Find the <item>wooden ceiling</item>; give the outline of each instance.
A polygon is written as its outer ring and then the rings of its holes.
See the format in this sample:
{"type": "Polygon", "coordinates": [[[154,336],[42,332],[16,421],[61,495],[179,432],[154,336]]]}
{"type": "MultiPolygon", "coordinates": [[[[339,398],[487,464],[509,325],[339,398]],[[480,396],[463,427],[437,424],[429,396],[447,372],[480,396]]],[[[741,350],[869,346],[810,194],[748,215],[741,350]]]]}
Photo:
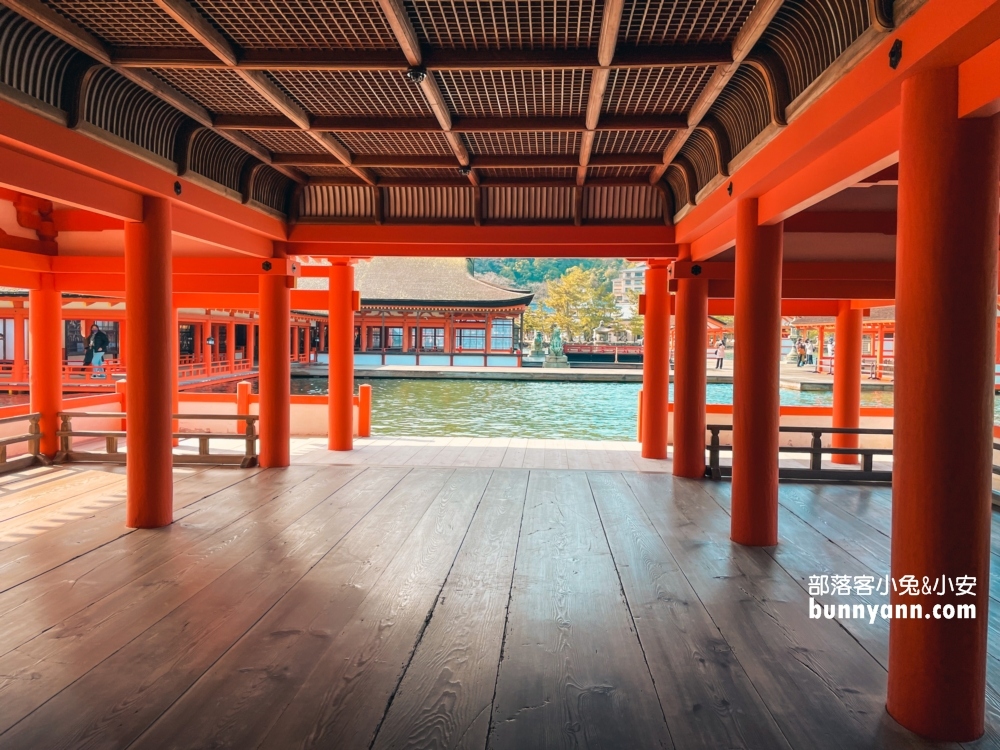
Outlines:
{"type": "Polygon", "coordinates": [[[300,217],[382,221],[388,218],[483,222],[491,217],[532,220],[669,221],[705,188],[728,175],[733,160],[785,124],[790,112],[814,95],[818,80],[847,52],[856,52],[864,35],[885,32],[893,22],[891,0],[282,0],[0,0],[19,15],[0,14],[0,73],[3,83],[64,112],[70,128],[89,123],[177,165],[178,173],[196,172],[235,191],[246,201],[300,217]],[[509,216],[499,205],[538,204],[509,216]]]}

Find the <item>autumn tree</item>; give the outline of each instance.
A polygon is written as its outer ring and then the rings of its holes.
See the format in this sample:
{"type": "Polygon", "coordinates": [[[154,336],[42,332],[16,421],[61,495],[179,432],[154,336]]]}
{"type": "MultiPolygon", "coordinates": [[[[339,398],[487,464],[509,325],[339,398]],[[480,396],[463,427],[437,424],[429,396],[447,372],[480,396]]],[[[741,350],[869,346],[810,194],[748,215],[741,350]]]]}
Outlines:
{"type": "Polygon", "coordinates": [[[620,323],[620,313],[609,285],[595,269],[586,270],[576,266],[569,269],[560,278],[550,281],[547,286],[547,294],[544,304],[547,313],[544,330],[549,334],[555,325],[559,326],[567,339],[582,338],[589,340],[594,329],[602,324],[614,330],[620,323]]]}

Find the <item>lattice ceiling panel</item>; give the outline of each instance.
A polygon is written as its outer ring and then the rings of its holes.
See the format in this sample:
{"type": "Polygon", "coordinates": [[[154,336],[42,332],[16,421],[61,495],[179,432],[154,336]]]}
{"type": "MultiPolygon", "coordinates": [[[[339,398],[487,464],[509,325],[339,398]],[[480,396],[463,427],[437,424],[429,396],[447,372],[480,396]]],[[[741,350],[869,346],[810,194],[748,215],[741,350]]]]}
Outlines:
{"type": "Polygon", "coordinates": [[[432,112],[417,86],[408,80],[402,71],[334,71],[300,70],[296,71],[274,71],[273,76],[282,86],[312,114],[320,116],[373,116],[396,117],[431,116],[432,112]]]}
{"type": "Polygon", "coordinates": [[[731,42],[745,22],[757,0],[710,0],[706,2],[693,2],[689,0],[626,0],[619,30],[619,43],[638,45],[675,45],[731,42]]]}
{"type": "Polygon", "coordinates": [[[429,168],[419,168],[381,167],[376,170],[381,177],[402,178],[421,180],[439,180],[445,182],[463,180],[467,179],[460,175],[457,166],[453,169],[429,168]]]}
{"type": "Polygon", "coordinates": [[[589,70],[568,69],[558,70],[440,71],[437,76],[441,90],[451,111],[460,116],[503,117],[561,116],[566,117],[577,117],[582,115],[586,107],[591,75],[589,70]]]}
{"type": "Polygon", "coordinates": [[[596,134],[593,152],[598,154],[629,153],[657,153],[663,151],[673,136],[673,131],[665,130],[629,130],[627,131],[601,131],[596,134]]]}
{"type": "Polygon", "coordinates": [[[213,113],[241,115],[276,115],[281,113],[234,73],[224,69],[158,69],[154,74],[187,95],[213,113]]]}
{"type": "Polygon", "coordinates": [[[561,179],[575,179],[576,168],[509,168],[505,169],[487,168],[476,170],[481,176],[503,179],[525,179],[530,180],[561,179]]]}
{"type": "Polygon", "coordinates": [[[589,167],[587,172],[588,178],[607,178],[640,179],[644,180],[648,177],[649,171],[649,167],[639,166],[617,166],[615,167],[589,167]]]}
{"type": "Polygon", "coordinates": [[[256,0],[251,3],[244,0],[197,0],[197,4],[229,38],[242,47],[249,49],[303,49],[318,50],[331,48],[362,49],[396,49],[398,44],[376,0],[352,0],[348,3],[334,0],[256,0]]]}
{"type": "Polygon", "coordinates": [[[581,48],[596,46],[601,29],[603,4],[589,0],[494,0],[490,2],[471,2],[467,0],[411,0],[406,3],[410,20],[421,42],[426,45],[447,48],[478,49],[512,48],[516,49],[581,48]]]}
{"type": "Polygon", "coordinates": [[[116,46],[175,47],[201,47],[200,43],[151,0],[130,0],[123,2],[112,0],[43,0],[44,3],[108,43],[116,46]]]}
{"type": "Polygon", "coordinates": [[[320,144],[306,133],[292,130],[256,130],[252,131],[245,131],[245,135],[257,141],[270,151],[276,153],[308,153],[323,154],[328,153],[320,144]]]}
{"type": "Polygon", "coordinates": [[[566,155],[578,153],[580,148],[580,132],[557,132],[511,131],[502,132],[466,133],[465,138],[472,153],[479,155],[566,155]]]}
{"type": "Polygon", "coordinates": [[[338,133],[337,137],[355,154],[377,155],[401,154],[453,156],[453,152],[443,132],[404,132],[370,131],[368,132],[352,132],[338,133]]]}
{"type": "Polygon", "coordinates": [[[692,66],[688,67],[621,69],[611,71],[604,98],[603,111],[608,114],[621,115],[643,115],[681,113],[688,111],[697,97],[709,80],[714,70],[714,66],[692,66]]]}
{"type": "Polygon", "coordinates": [[[326,178],[342,178],[353,181],[358,179],[351,170],[345,167],[331,166],[301,166],[296,169],[311,177],[326,178]]]}

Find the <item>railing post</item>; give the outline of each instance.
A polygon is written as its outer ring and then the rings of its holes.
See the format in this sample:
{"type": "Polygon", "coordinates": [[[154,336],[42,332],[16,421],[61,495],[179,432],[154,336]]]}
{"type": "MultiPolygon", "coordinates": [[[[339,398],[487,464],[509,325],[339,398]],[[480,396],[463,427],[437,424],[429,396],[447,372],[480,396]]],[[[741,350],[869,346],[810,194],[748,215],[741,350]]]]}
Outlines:
{"type": "Polygon", "coordinates": [[[28,430],[29,434],[37,436],[29,441],[29,452],[37,458],[40,452],[41,431],[39,422],[41,417],[37,415],[33,415],[29,417],[29,426],[28,430]]]}
{"type": "Polygon", "coordinates": [[[711,478],[717,480],[721,480],[720,457],[720,452],[721,448],[720,439],[721,426],[709,425],[712,434],[709,447],[710,455],[710,464],[711,478]]]}
{"type": "Polygon", "coordinates": [[[245,421],[245,429],[246,439],[245,454],[246,458],[244,462],[245,466],[251,466],[255,464],[257,455],[256,448],[256,437],[254,423],[254,419],[248,417],[245,421]]]}
{"type": "Polygon", "coordinates": [[[812,433],[813,435],[811,449],[811,470],[822,470],[822,430],[816,430],[812,433]]]}
{"type": "Polygon", "coordinates": [[[358,399],[358,431],[359,437],[369,437],[371,433],[372,393],[372,388],[370,384],[363,384],[359,386],[358,399]]]}
{"type": "Polygon", "coordinates": [[[60,431],[62,433],[59,437],[59,454],[63,457],[69,454],[71,447],[71,435],[69,434],[72,430],[72,417],[70,413],[60,413],[61,424],[60,431]]]}

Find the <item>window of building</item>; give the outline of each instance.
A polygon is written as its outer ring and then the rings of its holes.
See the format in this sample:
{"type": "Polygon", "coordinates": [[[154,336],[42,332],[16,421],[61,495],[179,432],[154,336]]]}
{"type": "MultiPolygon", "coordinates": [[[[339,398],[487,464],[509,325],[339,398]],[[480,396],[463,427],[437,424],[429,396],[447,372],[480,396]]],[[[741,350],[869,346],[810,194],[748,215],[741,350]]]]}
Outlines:
{"type": "Polygon", "coordinates": [[[444,328],[421,328],[421,349],[424,351],[444,351],[444,328]]]}
{"type": "Polygon", "coordinates": [[[491,340],[491,347],[493,351],[510,350],[513,348],[513,321],[510,319],[498,319],[492,321],[491,340]]]}
{"type": "Polygon", "coordinates": [[[392,350],[401,350],[403,342],[403,327],[386,327],[386,348],[392,350]]]}
{"type": "Polygon", "coordinates": [[[369,340],[368,347],[372,349],[378,349],[382,348],[382,331],[381,327],[373,327],[367,329],[369,333],[369,340]]]}
{"type": "Polygon", "coordinates": [[[475,350],[485,350],[485,328],[460,328],[455,330],[455,345],[456,349],[475,350]]]}

